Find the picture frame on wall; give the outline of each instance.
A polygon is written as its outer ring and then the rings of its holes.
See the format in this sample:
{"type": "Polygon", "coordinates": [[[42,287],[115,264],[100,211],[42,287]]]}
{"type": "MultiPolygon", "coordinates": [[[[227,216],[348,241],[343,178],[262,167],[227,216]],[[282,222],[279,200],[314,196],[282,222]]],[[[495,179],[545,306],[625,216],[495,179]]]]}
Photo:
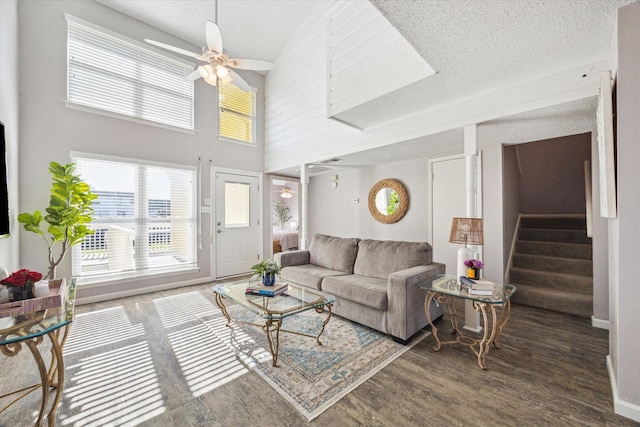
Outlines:
{"type": "Polygon", "coordinates": [[[606,71],[601,74],[600,93],[598,98],[597,119],[597,131],[599,174],[600,206],[600,213],[601,217],[610,218],[616,218],[617,214],[616,197],[615,166],[615,160],[613,120],[612,76],[610,71],[606,71]]]}

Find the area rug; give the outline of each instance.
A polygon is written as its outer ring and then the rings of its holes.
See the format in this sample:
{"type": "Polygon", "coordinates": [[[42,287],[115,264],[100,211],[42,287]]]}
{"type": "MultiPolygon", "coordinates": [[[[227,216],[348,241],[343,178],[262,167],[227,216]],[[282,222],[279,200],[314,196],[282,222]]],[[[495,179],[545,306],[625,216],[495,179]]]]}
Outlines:
{"type": "MultiPolygon", "coordinates": [[[[412,347],[431,332],[424,331],[407,346],[396,343],[389,336],[367,327],[333,315],[320,338],[323,345],[319,346],[314,338],[281,332],[278,367],[273,367],[265,332],[259,327],[233,321],[230,328],[225,326],[226,320],[219,314],[198,316],[199,320],[210,330],[215,339],[222,341],[232,349],[240,361],[255,371],[310,421],[412,347]]],[[[320,315],[312,311],[286,318],[281,328],[315,335],[327,313],[320,315]]],[[[246,322],[264,323],[259,317],[238,306],[231,306],[228,311],[232,318],[246,322]]]]}

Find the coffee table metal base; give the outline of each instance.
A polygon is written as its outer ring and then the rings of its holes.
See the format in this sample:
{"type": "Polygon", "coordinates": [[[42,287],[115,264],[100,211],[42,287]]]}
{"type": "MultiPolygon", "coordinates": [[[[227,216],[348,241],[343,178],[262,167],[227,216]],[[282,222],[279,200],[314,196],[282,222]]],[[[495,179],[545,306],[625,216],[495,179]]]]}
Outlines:
{"type": "Polygon", "coordinates": [[[215,295],[216,301],[227,321],[226,326],[230,328],[230,323],[233,321],[260,327],[265,331],[269,344],[271,355],[272,353],[272,366],[277,368],[277,363],[279,351],[279,342],[280,332],[290,333],[308,337],[315,338],[318,344],[321,345],[320,337],[324,331],[326,325],[329,321],[332,315],[332,304],[328,304],[314,308],[317,313],[322,314],[326,307],[327,316],[323,321],[320,330],[317,335],[306,334],[300,332],[287,330],[282,328],[282,318],[276,319],[265,319],[265,324],[261,324],[236,320],[232,319],[227,310],[223,301],[224,297],[217,292],[215,295]]]}

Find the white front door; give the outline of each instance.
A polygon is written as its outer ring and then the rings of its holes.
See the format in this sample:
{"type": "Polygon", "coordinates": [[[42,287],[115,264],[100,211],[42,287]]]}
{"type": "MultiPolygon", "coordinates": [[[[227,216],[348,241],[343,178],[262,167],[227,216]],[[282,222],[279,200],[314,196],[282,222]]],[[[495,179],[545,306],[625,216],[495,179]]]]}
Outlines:
{"type": "Polygon", "coordinates": [[[216,278],[231,276],[250,272],[250,267],[259,262],[260,258],[259,243],[260,230],[259,219],[259,192],[258,177],[231,173],[215,172],[215,215],[213,228],[215,236],[215,246],[216,278]]]}

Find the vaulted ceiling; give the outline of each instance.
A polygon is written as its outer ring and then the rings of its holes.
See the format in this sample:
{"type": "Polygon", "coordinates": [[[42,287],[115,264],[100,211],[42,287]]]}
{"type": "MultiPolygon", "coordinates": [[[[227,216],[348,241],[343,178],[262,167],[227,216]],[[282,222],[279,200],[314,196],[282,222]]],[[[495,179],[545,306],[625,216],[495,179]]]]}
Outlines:
{"type": "MultiPolygon", "coordinates": [[[[413,0],[369,0],[435,70],[437,74],[372,101],[351,113],[353,122],[365,127],[421,111],[434,109],[537,81],[571,70],[584,76],[600,71],[593,64],[607,62],[616,10],[635,0],[530,0],[526,1],[496,0],[419,1],[413,0]]],[[[298,24],[318,2],[309,0],[229,0],[209,1],[97,0],[102,3],[181,38],[196,46],[204,45],[204,23],[217,17],[226,49],[235,57],[256,58],[277,62],[278,54],[298,28],[298,24]]],[[[506,111],[503,117],[496,117],[482,123],[478,136],[508,143],[524,142],[589,131],[594,127],[596,102],[595,96],[554,105],[541,104],[544,108],[528,111],[506,111]]],[[[411,157],[425,144],[409,141],[403,147],[397,145],[390,150],[380,149],[349,156],[342,163],[364,166],[378,162],[400,160],[411,157]]],[[[460,131],[449,131],[437,137],[461,146],[460,131]]]]}

